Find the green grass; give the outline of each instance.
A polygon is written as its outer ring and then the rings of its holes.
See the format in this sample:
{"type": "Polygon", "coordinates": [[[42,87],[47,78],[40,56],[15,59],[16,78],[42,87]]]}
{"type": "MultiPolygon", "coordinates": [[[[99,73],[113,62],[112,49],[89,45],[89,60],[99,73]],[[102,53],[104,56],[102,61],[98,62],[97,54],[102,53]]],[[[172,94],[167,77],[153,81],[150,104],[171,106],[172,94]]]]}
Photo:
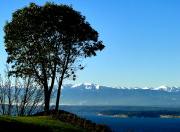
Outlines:
{"type": "Polygon", "coordinates": [[[35,131],[52,132],[84,132],[86,131],[80,128],[75,126],[68,123],[63,122],[59,120],[55,119],[50,116],[36,116],[24,117],[6,116],[2,115],[4,116],[0,116],[0,132],[3,131],[1,132],[15,131],[19,132],[24,131],[30,131],[37,132],[35,131]]]}

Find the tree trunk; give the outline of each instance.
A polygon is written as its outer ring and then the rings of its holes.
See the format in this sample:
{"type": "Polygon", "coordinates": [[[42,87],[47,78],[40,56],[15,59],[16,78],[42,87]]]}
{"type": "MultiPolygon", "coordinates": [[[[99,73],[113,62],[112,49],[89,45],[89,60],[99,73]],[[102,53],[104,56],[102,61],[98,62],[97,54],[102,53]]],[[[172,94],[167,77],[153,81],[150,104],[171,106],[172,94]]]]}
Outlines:
{"type": "Polygon", "coordinates": [[[55,111],[58,112],[59,106],[60,96],[61,92],[61,88],[63,80],[63,76],[62,74],[58,87],[58,89],[56,101],[56,106],[55,111]]]}
{"type": "Polygon", "coordinates": [[[49,108],[50,98],[49,94],[45,96],[47,97],[44,98],[45,102],[44,113],[44,115],[48,115],[49,113],[49,108]]]}
{"type": "Polygon", "coordinates": [[[45,92],[45,98],[44,96],[45,105],[44,110],[44,114],[47,115],[49,114],[50,102],[50,93],[49,92],[45,92]]]}
{"type": "Polygon", "coordinates": [[[59,79],[58,92],[57,93],[56,106],[55,111],[58,112],[59,107],[59,103],[61,91],[61,88],[65,73],[68,68],[68,66],[70,59],[70,54],[71,56],[70,52],[72,48],[71,49],[71,45],[69,45],[69,48],[67,58],[65,57],[64,63],[63,67],[64,65],[61,77],[59,79]]]}

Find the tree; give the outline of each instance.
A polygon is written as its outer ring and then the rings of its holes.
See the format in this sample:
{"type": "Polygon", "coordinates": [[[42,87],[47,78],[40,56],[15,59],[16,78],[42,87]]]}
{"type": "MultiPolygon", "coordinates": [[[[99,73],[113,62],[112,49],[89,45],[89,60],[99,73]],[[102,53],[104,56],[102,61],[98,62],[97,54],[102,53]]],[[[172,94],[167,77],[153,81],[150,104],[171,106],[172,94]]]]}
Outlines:
{"type": "Polygon", "coordinates": [[[56,5],[56,4],[47,2],[44,6],[39,6],[34,3],[30,3],[30,7],[25,7],[14,12],[12,18],[12,22],[7,22],[4,28],[5,36],[5,43],[6,51],[8,54],[7,62],[12,64],[12,70],[9,75],[13,75],[22,77],[28,75],[33,76],[36,80],[42,84],[44,88],[45,102],[45,113],[48,114],[51,93],[56,79],[58,83],[59,88],[58,89],[57,106],[59,103],[59,101],[61,86],[64,78],[68,78],[72,77],[73,79],[77,78],[75,74],[78,69],[83,69],[84,67],[79,63],[82,59],[87,57],[96,56],[96,51],[102,50],[104,46],[101,41],[98,40],[98,32],[93,29],[88,22],[85,21],[85,17],[81,15],[81,13],[74,10],[71,6],[63,5],[56,5]]]}
{"type": "Polygon", "coordinates": [[[7,66],[6,69],[7,67],[5,74],[5,80],[0,76],[0,113],[3,115],[11,115],[26,116],[31,115],[40,110],[41,106],[42,106],[44,105],[43,98],[44,100],[43,89],[38,83],[34,82],[34,79],[30,77],[25,77],[20,79],[15,77],[16,78],[9,77],[7,74],[8,70],[9,70],[7,66]]]}

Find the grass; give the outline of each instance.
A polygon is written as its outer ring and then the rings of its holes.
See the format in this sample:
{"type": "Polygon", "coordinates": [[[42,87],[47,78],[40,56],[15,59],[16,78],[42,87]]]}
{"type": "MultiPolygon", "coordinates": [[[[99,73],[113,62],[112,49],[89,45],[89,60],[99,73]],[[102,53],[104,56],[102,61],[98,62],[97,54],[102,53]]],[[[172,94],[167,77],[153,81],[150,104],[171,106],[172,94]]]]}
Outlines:
{"type": "MultiPolygon", "coordinates": [[[[49,113],[51,116],[52,114],[53,119],[59,120],[70,124],[81,128],[87,131],[92,132],[112,132],[108,127],[108,126],[102,124],[98,124],[94,123],[91,121],[81,117],[77,116],[77,115],[66,111],[60,110],[57,112],[53,110],[52,109],[49,113]]],[[[33,116],[39,116],[44,115],[44,112],[40,112],[38,113],[37,113],[33,116]]]]}
{"type": "Polygon", "coordinates": [[[36,131],[53,132],[87,132],[81,128],[59,120],[52,118],[54,117],[48,116],[37,116],[23,117],[7,116],[1,115],[0,118],[0,131],[4,132],[15,131],[19,132],[28,131],[36,131]]]}

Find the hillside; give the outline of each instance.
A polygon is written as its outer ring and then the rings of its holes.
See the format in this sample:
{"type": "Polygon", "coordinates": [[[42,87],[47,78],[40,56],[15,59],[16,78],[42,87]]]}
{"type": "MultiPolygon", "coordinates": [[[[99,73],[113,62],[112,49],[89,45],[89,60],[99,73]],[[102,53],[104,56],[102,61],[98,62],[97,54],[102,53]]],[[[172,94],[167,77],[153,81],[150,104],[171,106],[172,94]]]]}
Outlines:
{"type": "Polygon", "coordinates": [[[3,116],[1,114],[0,119],[0,131],[6,132],[13,131],[23,132],[28,130],[29,131],[36,131],[51,132],[55,131],[64,132],[86,132],[86,131],[80,128],[67,123],[61,121],[55,120],[51,117],[50,116],[46,117],[47,116],[42,116],[34,117],[36,116],[26,117],[21,117],[3,116]]]}
{"type": "Polygon", "coordinates": [[[89,120],[87,120],[76,115],[62,110],[59,110],[57,114],[55,111],[50,111],[50,115],[51,114],[53,115],[45,116],[41,116],[44,115],[44,112],[36,113],[35,115],[26,117],[12,116],[7,116],[1,115],[0,118],[0,131],[7,132],[12,131],[16,131],[23,132],[28,130],[29,131],[34,131],[53,132],[89,132],[87,131],[94,132],[111,132],[111,130],[105,125],[100,124],[96,124],[92,122],[89,120]]]}

